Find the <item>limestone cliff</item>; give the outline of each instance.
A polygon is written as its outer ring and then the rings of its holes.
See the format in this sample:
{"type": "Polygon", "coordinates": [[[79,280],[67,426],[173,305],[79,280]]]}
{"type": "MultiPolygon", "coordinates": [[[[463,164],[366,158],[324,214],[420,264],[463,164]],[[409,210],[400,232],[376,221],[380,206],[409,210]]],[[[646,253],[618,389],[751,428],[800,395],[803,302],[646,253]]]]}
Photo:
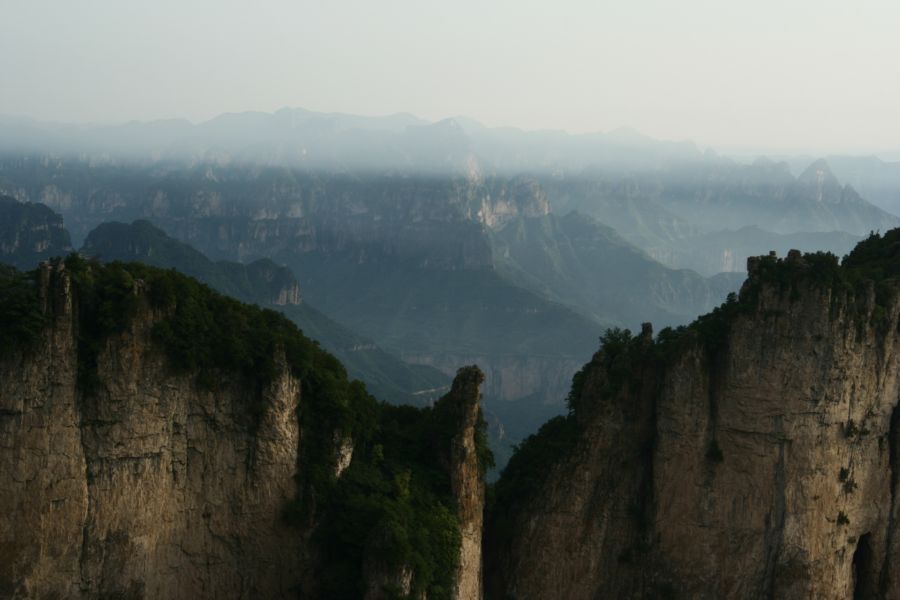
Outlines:
{"type": "Polygon", "coordinates": [[[291,597],[297,571],[299,537],[280,523],[281,509],[294,494],[299,430],[295,413],[301,385],[281,361],[277,375],[258,392],[249,391],[237,376],[218,372],[216,387],[206,390],[195,385],[190,374],[175,374],[149,338],[159,315],[149,310],[135,317],[128,328],[106,340],[96,359],[97,382],[92,393],[84,393],[79,385],[78,305],[66,270],[60,265],[41,269],[40,293],[49,323],[32,349],[0,360],[0,422],[2,426],[0,519],[0,595],[7,597],[236,598],[291,597]],[[250,406],[261,407],[255,415],[250,406]]]}
{"type": "Polygon", "coordinates": [[[485,490],[479,446],[479,432],[482,421],[480,405],[480,386],[486,378],[476,366],[460,369],[449,393],[436,404],[436,411],[444,410],[451,413],[456,432],[451,439],[447,458],[453,495],[456,502],[460,528],[461,540],[456,579],[452,597],[456,600],[479,599],[482,595],[482,537],[485,490]]]}
{"type": "Polygon", "coordinates": [[[481,596],[481,525],[487,452],[479,405],[480,370],[462,369],[449,395],[428,409],[382,404],[370,396],[361,383],[349,381],[342,366],[279,314],[227,298],[183,275],[134,263],[100,264],[73,255],[30,274],[0,271],[0,515],[0,598],[277,598],[384,597],[383,593],[434,600],[481,596]]]}
{"type": "Polygon", "coordinates": [[[487,535],[487,563],[492,598],[900,598],[897,480],[900,461],[900,335],[900,307],[895,284],[900,268],[897,231],[863,242],[840,267],[832,257],[793,253],[786,259],[753,259],[742,295],[686,329],[664,331],[655,342],[648,326],[639,337],[614,332],[573,382],[570,417],[554,420],[525,444],[500,481],[487,535]]]}
{"type": "Polygon", "coordinates": [[[453,567],[446,578],[447,588],[427,590],[416,589],[415,582],[418,576],[415,556],[391,563],[379,548],[384,532],[376,528],[364,558],[365,600],[377,600],[399,596],[406,598],[446,598],[452,600],[480,600],[483,596],[482,539],[485,498],[485,473],[492,460],[486,444],[485,426],[480,407],[480,388],[485,376],[475,365],[459,369],[449,392],[435,403],[432,412],[433,417],[425,433],[426,441],[423,445],[432,447],[449,488],[442,492],[448,493],[455,515],[453,531],[447,531],[459,541],[439,557],[441,568],[453,567]]]}

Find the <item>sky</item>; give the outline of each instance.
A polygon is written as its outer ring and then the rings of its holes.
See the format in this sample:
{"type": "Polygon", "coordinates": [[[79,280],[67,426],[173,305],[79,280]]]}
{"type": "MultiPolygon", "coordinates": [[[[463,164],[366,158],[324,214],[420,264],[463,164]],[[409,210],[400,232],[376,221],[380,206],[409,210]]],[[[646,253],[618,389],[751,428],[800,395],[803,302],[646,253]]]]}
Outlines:
{"type": "Polygon", "coordinates": [[[451,0],[259,0],[243,2],[228,0],[0,0],[0,114],[28,116],[41,120],[106,123],[179,117],[198,122],[224,112],[273,111],[285,106],[369,115],[409,112],[430,120],[463,114],[489,125],[590,132],[629,126],[660,139],[687,140],[734,152],[898,152],[900,143],[900,2],[883,0],[633,0],[609,1],[451,0]]]}

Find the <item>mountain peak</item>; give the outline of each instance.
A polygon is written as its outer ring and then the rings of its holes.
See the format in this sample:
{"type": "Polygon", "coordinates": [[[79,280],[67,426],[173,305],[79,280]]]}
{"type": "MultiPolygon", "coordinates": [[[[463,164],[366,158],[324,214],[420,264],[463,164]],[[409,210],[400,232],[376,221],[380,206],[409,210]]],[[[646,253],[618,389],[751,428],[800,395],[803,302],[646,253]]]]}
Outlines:
{"type": "Polygon", "coordinates": [[[632,143],[644,143],[652,139],[643,134],[636,129],[630,126],[621,126],[606,133],[605,137],[612,141],[632,143]]]}
{"type": "Polygon", "coordinates": [[[798,178],[798,182],[808,184],[814,184],[818,186],[840,186],[840,183],[833,173],[825,158],[820,158],[812,163],[802,172],[798,178]]]}

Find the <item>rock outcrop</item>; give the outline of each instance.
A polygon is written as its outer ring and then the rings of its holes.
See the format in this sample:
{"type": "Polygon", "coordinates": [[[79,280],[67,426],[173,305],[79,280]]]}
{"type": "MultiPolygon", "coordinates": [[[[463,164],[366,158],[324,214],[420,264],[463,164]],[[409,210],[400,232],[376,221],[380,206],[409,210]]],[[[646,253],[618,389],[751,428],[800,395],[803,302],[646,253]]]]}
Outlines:
{"type": "MultiPolygon", "coordinates": [[[[436,452],[441,469],[448,477],[452,503],[455,509],[460,542],[448,591],[444,590],[440,597],[447,597],[453,600],[480,600],[483,596],[482,532],[485,503],[485,472],[489,465],[485,463],[487,453],[485,427],[480,405],[480,388],[485,376],[478,367],[473,365],[459,369],[449,392],[434,404],[433,413],[439,426],[430,433],[435,437],[429,441],[436,452]]],[[[365,600],[379,600],[396,597],[425,600],[430,596],[425,592],[416,592],[412,585],[417,573],[409,564],[391,564],[376,552],[370,550],[364,558],[364,576],[366,581],[365,600]]],[[[369,540],[371,548],[380,545],[369,540]]]]}
{"type": "Polygon", "coordinates": [[[460,369],[448,394],[438,402],[436,410],[448,410],[453,414],[457,432],[451,439],[448,460],[452,490],[456,503],[460,526],[461,542],[455,587],[452,597],[456,600],[478,599],[482,597],[482,539],[485,487],[478,447],[479,424],[482,418],[480,411],[480,387],[486,378],[476,366],[460,369]]]}
{"type": "Polygon", "coordinates": [[[40,292],[50,323],[33,349],[0,360],[0,466],[0,548],[0,596],[23,598],[214,598],[292,598],[299,556],[298,536],[280,522],[284,504],[294,496],[299,431],[295,410],[300,399],[300,383],[282,363],[278,374],[257,394],[229,373],[218,373],[214,389],[201,390],[188,374],[174,374],[151,341],[151,330],[159,315],[142,311],[126,330],[109,338],[97,355],[97,382],[90,394],[79,389],[78,306],[64,267],[42,267],[40,292]],[[262,407],[256,415],[249,406],[262,407]]]}
{"type": "Polygon", "coordinates": [[[402,355],[403,360],[410,364],[433,366],[448,375],[453,375],[458,364],[477,364],[483,371],[485,378],[482,388],[485,397],[510,403],[533,397],[558,399],[564,397],[573,373],[579,369],[583,361],[573,357],[551,357],[539,355],[497,356],[480,356],[436,353],[432,355],[416,354],[402,355]]]}
{"type": "Polygon", "coordinates": [[[769,256],[749,263],[750,277],[740,296],[684,331],[666,331],[654,342],[649,327],[639,336],[613,335],[574,381],[569,419],[560,418],[526,445],[534,467],[517,465],[515,456],[497,491],[509,503],[495,507],[487,534],[489,587],[494,598],[892,598],[900,596],[897,480],[900,457],[900,303],[890,281],[861,277],[874,272],[866,257],[880,256],[882,273],[897,272],[896,232],[856,253],[855,272],[821,255],[790,254],[784,261],[769,256]]]}

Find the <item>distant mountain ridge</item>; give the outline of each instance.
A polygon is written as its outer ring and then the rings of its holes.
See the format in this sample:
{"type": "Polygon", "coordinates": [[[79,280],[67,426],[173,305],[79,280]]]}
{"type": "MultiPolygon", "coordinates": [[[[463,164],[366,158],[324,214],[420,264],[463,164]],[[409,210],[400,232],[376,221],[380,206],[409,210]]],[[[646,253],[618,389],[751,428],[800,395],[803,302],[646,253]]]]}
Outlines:
{"type": "MultiPolygon", "coordinates": [[[[373,116],[313,111],[301,108],[283,108],[272,113],[249,111],[223,114],[196,124],[183,119],[165,119],[108,125],[48,123],[28,118],[0,116],[0,153],[17,154],[23,153],[86,158],[97,164],[130,161],[148,165],[175,162],[284,166],[340,172],[423,172],[446,175],[475,174],[576,174],[588,168],[623,174],[653,171],[688,165],[735,166],[736,162],[709,149],[702,151],[692,142],[654,139],[626,126],[603,133],[572,134],[554,130],[527,130],[510,127],[488,127],[468,117],[458,116],[431,122],[407,113],[373,116]]],[[[840,182],[852,185],[863,197],[894,213],[900,214],[900,163],[859,156],[827,156],[840,182]]],[[[812,158],[790,157],[792,164],[802,159],[804,168],[812,158]]],[[[784,163],[760,159],[777,170],[784,163]]]]}
{"type": "Polygon", "coordinates": [[[596,319],[608,318],[612,314],[616,315],[621,324],[634,327],[643,321],[676,324],[689,322],[700,312],[714,308],[731,292],[736,292],[744,279],[743,275],[727,274],[707,279],[690,270],[673,270],[656,261],[620,236],[612,229],[581,213],[573,212],[563,216],[522,217],[493,232],[496,259],[502,271],[523,287],[531,288],[558,302],[572,306],[596,319]]]}
{"type": "Polygon", "coordinates": [[[825,160],[814,161],[797,178],[792,175],[787,164],[760,159],[751,165],[725,164],[695,164],[643,173],[623,174],[595,170],[574,174],[537,178],[547,194],[553,212],[581,211],[612,227],[626,239],[670,267],[687,267],[706,275],[727,271],[744,271],[746,258],[773,250],[784,251],[790,248],[831,251],[839,255],[848,251],[856,241],[871,231],[884,231],[900,225],[900,218],[869,203],[850,186],[840,183],[825,160]]]}
{"type": "Polygon", "coordinates": [[[377,117],[315,112],[300,108],[285,108],[272,113],[256,112],[226,113],[195,125],[179,119],[127,123],[113,126],[79,126],[42,123],[28,118],[0,117],[0,152],[31,152],[90,156],[102,160],[130,159],[145,162],[180,160],[226,163],[240,162],[328,169],[334,171],[411,169],[424,172],[465,173],[477,162],[481,171],[511,174],[516,171],[542,169],[579,168],[599,162],[621,166],[649,166],[661,160],[698,160],[704,157],[692,142],[664,142],[622,129],[605,134],[571,134],[561,131],[529,131],[513,128],[489,128],[469,118],[456,117],[430,122],[405,113],[377,117]]]}
{"type": "MultiPolygon", "coordinates": [[[[900,171],[881,161],[833,157],[838,169],[818,159],[795,178],[786,163],[760,159],[750,165],[740,165],[711,151],[701,152],[693,143],[658,141],[626,127],[603,134],[570,134],[559,131],[528,131],[512,128],[490,128],[464,116],[429,122],[406,113],[373,117],[285,108],[272,113],[257,112],[227,113],[195,125],[183,120],[134,122],[113,126],[74,126],[45,124],[25,119],[0,118],[0,152],[12,157],[27,152],[53,156],[52,162],[80,157],[95,165],[138,165],[163,173],[186,167],[204,169],[213,180],[225,169],[283,168],[333,177],[432,177],[476,180],[536,178],[557,214],[576,207],[618,230],[627,239],[662,260],[684,258],[684,250],[669,247],[672,240],[753,226],[777,234],[843,231],[856,236],[900,226],[900,218],[868,203],[847,181],[876,195],[882,206],[900,206],[900,171]]],[[[698,262],[668,263],[672,267],[707,269],[698,262]]],[[[22,190],[6,189],[21,199],[34,199],[34,193],[22,190]]],[[[69,220],[75,239],[87,232],[69,220]]],[[[725,260],[738,249],[721,248],[725,260]]],[[[128,220],[150,215],[111,215],[128,220]]],[[[842,240],[832,247],[837,250],[847,246],[842,240]]]]}
{"type": "Polygon", "coordinates": [[[299,282],[290,270],[267,259],[262,259],[246,264],[223,261],[214,263],[192,247],[169,237],[165,232],[145,220],[138,220],[130,224],[111,222],[101,224],[90,233],[81,249],[82,253],[101,260],[139,261],[154,266],[176,269],[209,285],[221,293],[250,302],[261,304],[299,305],[301,301],[299,282]]]}
{"type": "Polygon", "coordinates": [[[864,198],[893,213],[900,215],[900,161],[893,161],[883,160],[874,156],[829,156],[826,160],[841,181],[853,186],[864,198]]]}

